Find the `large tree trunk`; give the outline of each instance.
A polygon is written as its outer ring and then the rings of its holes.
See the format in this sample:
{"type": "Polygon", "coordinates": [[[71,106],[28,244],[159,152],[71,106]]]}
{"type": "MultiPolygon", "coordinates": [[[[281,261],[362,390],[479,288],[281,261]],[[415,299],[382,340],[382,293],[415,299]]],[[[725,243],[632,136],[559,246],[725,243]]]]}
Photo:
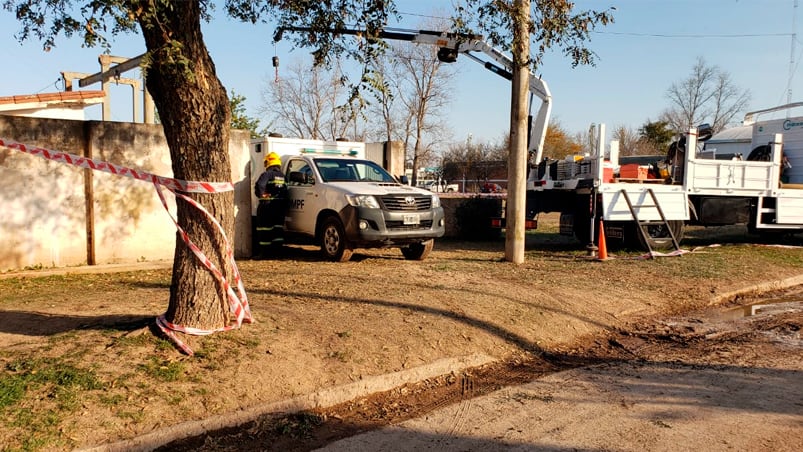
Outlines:
{"type": "MultiPolygon", "coordinates": [[[[168,144],[175,178],[193,181],[223,182],[232,180],[228,148],[231,114],[225,89],[216,75],[215,68],[202,39],[199,1],[191,0],[174,2],[142,2],[138,19],[149,54],[149,66],[147,70],[147,87],[155,102],[168,144]]],[[[229,324],[231,318],[225,292],[177,234],[167,320],[178,325],[206,330],[214,330],[229,324]]],[[[231,280],[232,267],[227,258],[223,238],[208,217],[184,200],[177,198],[177,217],[179,225],[225,277],[231,280]]],[[[220,223],[228,237],[233,238],[234,221],[233,192],[212,194],[192,194],[188,195],[207,209],[220,223]]]]}

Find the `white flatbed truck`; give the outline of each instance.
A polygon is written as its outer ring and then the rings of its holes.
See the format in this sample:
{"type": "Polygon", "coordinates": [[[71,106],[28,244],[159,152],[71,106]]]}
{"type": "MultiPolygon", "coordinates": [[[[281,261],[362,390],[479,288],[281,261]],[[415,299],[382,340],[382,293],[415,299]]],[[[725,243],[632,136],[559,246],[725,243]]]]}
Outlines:
{"type": "Polygon", "coordinates": [[[678,248],[687,224],[710,226],[746,224],[750,232],[761,234],[794,233],[803,231],[803,117],[756,121],[757,115],[802,106],[802,102],[749,113],[745,116],[745,123],[753,126],[752,151],[747,159],[716,160],[699,150],[696,128],[685,134],[683,158],[674,160],[667,171],[674,176],[663,178],[616,179],[606,168],[618,167],[618,143],[610,142],[609,160],[605,158],[604,125],[599,127],[594,153],[588,157],[557,161],[541,160],[532,166],[528,180],[527,217],[536,220],[540,212],[561,212],[561,232],[573,234],[592,249],[598,239],[599,219],[604,220],[606,243],[620,241],[632,246],[639,246],[648,251],[678,248]],[[782,172],[787,181],[781,181],[782,172]]]}

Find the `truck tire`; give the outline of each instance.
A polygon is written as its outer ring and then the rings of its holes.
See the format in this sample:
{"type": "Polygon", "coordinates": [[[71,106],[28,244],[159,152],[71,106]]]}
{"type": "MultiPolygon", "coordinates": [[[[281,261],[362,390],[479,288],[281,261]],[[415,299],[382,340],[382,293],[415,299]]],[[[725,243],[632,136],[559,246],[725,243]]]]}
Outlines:
{"type": "MultiPolygon", "coordinates": [[[[658,251],[670,249],[674,247],[669,230],[663,225],[643,225],[639,226],[632,222],[628,229],[630,238],[628,241],[631,245],[646,251],[650,249],[658,251]],[[642,227],[647,237],[648,244],[638,230],[637,227],[642,227]]],[[[678,220],[671,220],[667,222],[678,243],[680,243],[683,237],[685,226],[684,221],[678,220]]]]}
{"type": "Polygon", "coordinates": [[[771,161],[772,152],[772,148],[768,145],[762,145],[753,149],[750,153],[747,158],[748,161],[762,161],[767,162],[771,161]]]}
{"type": "Polygon", "coordinates": [[[434,238],[426,241],[418,243],[414,243],[404,247],[401,247],[401,251],[406,260],[418,260],[420,261],[426,259],[432,250],[434,246],[434,238]]]}
{"type": "Polygon", "coordinates": [[[344,227],[339,219],[334,216],[329,216],[322,223],[320,234],[320,246],[323,256],[328,260],[336,262],[345,262],[351,259],[353,252],[346,240],[344,227]]]}

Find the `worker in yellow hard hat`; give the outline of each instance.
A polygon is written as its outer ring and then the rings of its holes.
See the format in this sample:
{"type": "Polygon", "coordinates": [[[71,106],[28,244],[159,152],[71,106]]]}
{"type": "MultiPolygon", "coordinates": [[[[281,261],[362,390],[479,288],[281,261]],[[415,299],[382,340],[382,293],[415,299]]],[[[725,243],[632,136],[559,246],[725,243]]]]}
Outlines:
{"type": "Polygon", "coordinates": [[[279,155],[274,152],[269,152],[264,159],[265,170],[260,176],[255,184],[255,194],[259,201],[257,212],[257,224],[256,231],[259,248],[256,258],[261,259],[276,257],[280,252],[284,243],[284,222],[287,203],[287,188],[284,175],[281,168],[282,163],[279,155]]]}

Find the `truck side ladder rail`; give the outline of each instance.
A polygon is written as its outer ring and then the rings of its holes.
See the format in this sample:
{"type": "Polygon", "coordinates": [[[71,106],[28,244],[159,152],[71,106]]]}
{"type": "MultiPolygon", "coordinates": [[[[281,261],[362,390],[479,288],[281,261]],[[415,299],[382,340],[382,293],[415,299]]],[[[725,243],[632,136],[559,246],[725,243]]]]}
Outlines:
{"type": "Polygon", "coordinates": [[[661,221],[640,220],[626,190],[621,188],[620,192],[624,198],[634,220],[636,224],[638,231],[641,235],[644,243],[647,247],[651,257],[653,252],[643,226],[659,224],[664,226],[670,235],[675,250],[680,251],[680,246],[667,220],[654,192],[650,187],[646,189],[652,200],[653,204],[642,204],[637,207],[642,208],[655,208],[659,215],[661,221]]]}

